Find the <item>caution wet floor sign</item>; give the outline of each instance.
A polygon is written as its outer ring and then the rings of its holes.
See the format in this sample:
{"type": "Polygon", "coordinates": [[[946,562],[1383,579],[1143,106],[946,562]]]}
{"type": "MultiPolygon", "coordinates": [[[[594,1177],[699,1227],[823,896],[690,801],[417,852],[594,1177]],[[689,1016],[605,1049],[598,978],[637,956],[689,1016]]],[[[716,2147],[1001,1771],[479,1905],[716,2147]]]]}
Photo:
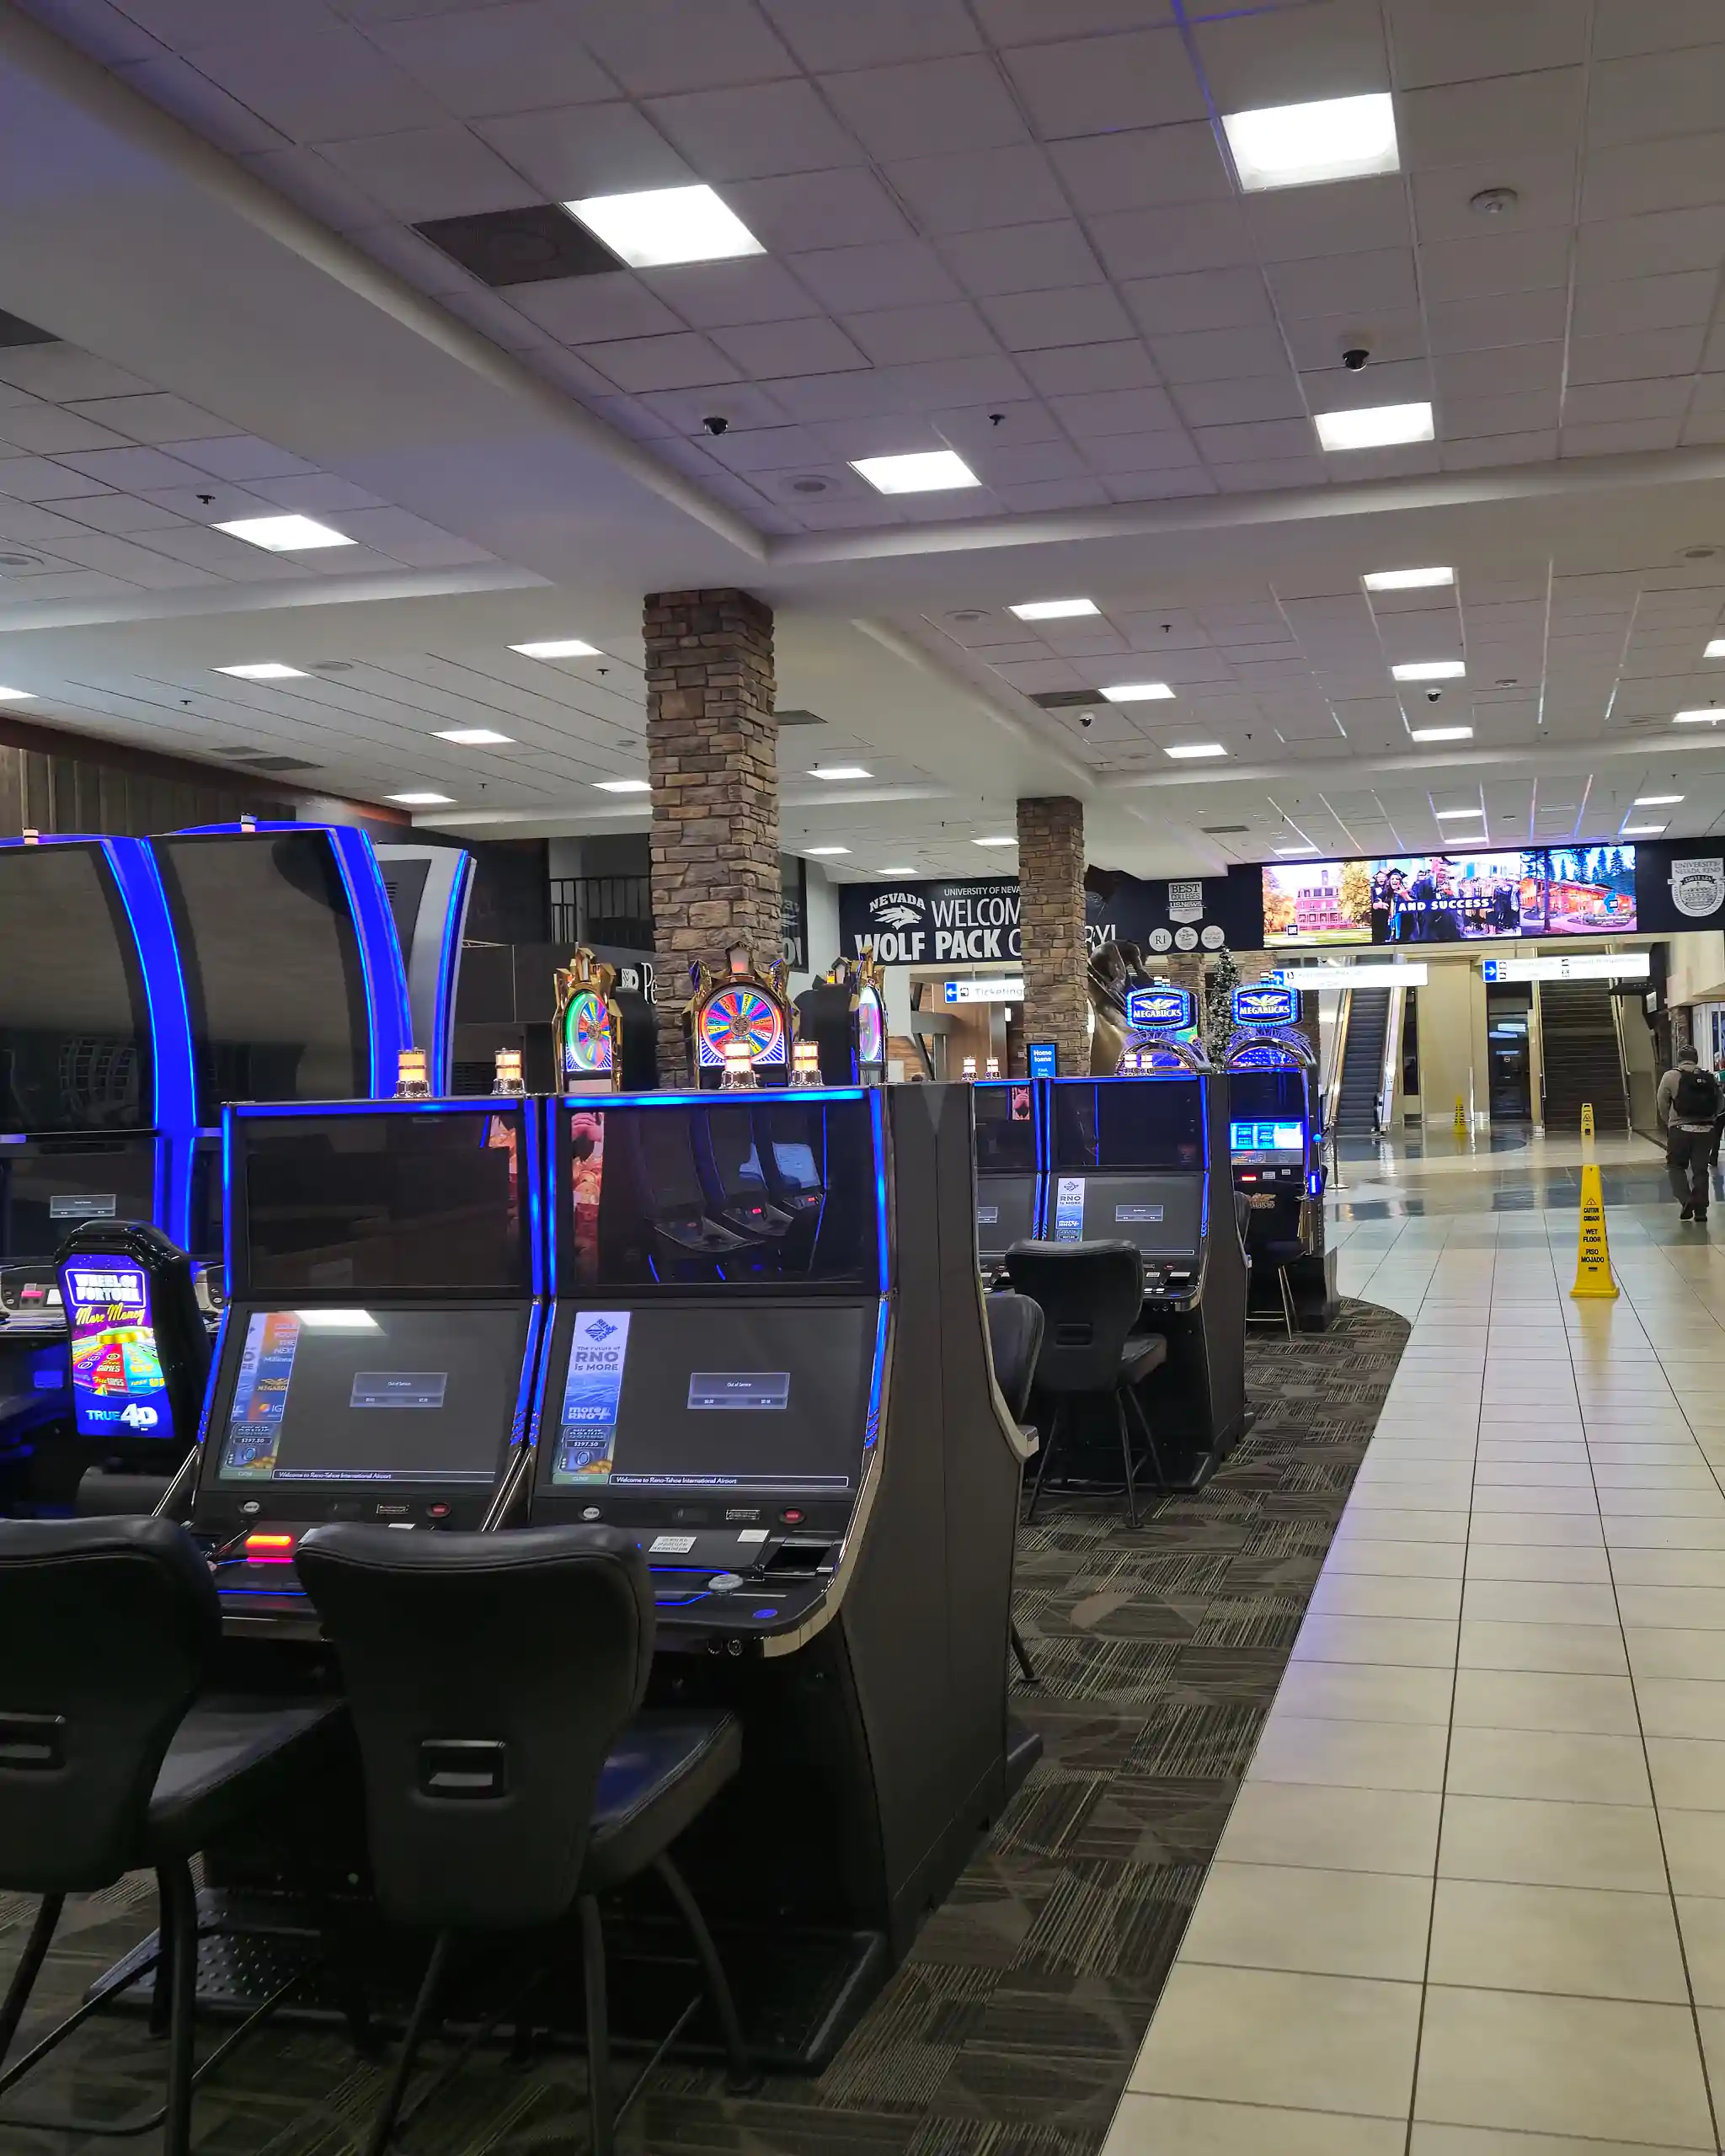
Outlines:
{"type": "Polygon", "coordinates": [[[1576,1280],[1571,1292],[1573,1298],[1616,1299],[1620,1294],[1612,1274],[1599,1169],[1596,1164],[1583,1166],[1576,1280]]]}

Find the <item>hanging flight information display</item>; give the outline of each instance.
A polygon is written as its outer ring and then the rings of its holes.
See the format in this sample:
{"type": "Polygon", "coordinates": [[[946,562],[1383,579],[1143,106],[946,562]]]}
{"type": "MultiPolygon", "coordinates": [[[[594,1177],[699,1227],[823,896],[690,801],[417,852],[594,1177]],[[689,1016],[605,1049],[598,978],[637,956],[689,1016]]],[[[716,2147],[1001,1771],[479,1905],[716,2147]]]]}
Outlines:
{"type": "Polygon", "coordinates": [[[1635,847],[1602,844],[1572,847],[1478,851],[1457,851],[1263,867],[1264,947],[1431,944],[1530,936],[1633,933],[1637,928],[1635,847]]]}

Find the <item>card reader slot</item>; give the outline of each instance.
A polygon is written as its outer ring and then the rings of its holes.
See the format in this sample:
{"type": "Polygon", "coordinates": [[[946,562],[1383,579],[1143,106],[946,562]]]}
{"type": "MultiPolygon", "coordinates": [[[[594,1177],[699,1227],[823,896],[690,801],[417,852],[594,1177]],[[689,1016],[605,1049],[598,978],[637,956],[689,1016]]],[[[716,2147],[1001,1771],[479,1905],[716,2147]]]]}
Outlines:
{"type": "Polygon", "coordinates": [[[769,1577],[814,1577],[824,1570],[829,1570],[836,1556],[836,1546],[830,1542],[787,1539],[773,1546],[759,1573],[769,1577]]]}

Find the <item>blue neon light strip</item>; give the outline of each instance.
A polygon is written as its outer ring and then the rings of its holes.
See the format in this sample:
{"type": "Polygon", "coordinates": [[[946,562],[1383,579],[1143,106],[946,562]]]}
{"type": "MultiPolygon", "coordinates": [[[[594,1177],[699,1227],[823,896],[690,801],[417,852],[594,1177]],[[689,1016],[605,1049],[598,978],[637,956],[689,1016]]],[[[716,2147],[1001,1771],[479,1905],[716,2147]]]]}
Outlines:
{"type": "Polygon", "coordinates": [[[875,1178],[877,1204],[879,1288],[884,1294],[891,1289],[886,1158],[882,1088],[871,1088],[868,1089],[875,1154],[875,1178]]]}
{"type": "Polygon", "coordinates": [[[157,1131],[154,1218],[173,1241],[184,1247],[189,1242],[191,1182],[196,1102],[195,1068],[189,1006],[179,955],[164,893],[152,855],[146,841],[105,837],[99,842],[118,889],[136,947],[149,1017],[153,1094],[152,1118],[157,1131]]]}
{"type": "Polygon", "coordinates": [[[774,1086],[726,1095],[718,1089],[684,1093],[616,1093],[596,1097],[591,1094],[562,1096],[563,1105],[571,1108],[602,1112],[625,1107],[632,1108],[697,1105],[708,1109],[770,1102],[782,1097],[800,1103],[862,1099],[877,1095],[881,1089],[873,1087],[797,1089],[774,1086]]]}
{"type": "Polygon", "coordinates": [[[868,1416],[865,1430],[864,1449],[871,1449],[878,1440],[884,1384],[890,1304],[889,1297],[883,1294],[879,1303],[868,1416]]]}
{"type": "Polygon", "coordinates": [[[324,825],[347,893],[353,915],[371,1022],[372,1095],[382,1100],[393,1095],[398,1081],[399,1050],[411,1044],[412,1028],[404,967],[384,884],[369,837],[352,826],[324,825]]]}
{"type": "Polygon", "coordinates": [[[473,856],[462,852],[452,883],[441,932],[434,1007],[434,1040],[427,1045],[430,1081],[435,1091],[447,1095],[452,1085],[453,1011],[460,960],[461,939],[473,872],[473,856]]]}
{"type": "Polygon", "coordinates": [[[536,1434],[535,1399],[539,1387],[539,1369],[544,1312],[542,1305],[537,1299],[530,1308],[528,1328],[511,1428],[511,1450],[532,1442],[536,1434]]]}
{"type": "Polygon", "coordinates": [[[542,1197],[546,1156],[537,1102],[524,1099],[521,1104],[521,1123],[525,1135],[524,1161],[517,1174],[526,1182],[527,1229],[531,1248],[531,1274],[532,1292],[537,1299],[547,1292],[546,1253],[542,1197]]]}
{"type": "Polygon", "coordinates": [[[200,1452],[206,1444],[216,1387],[217,1374],[221,1368],[231,1308],[231,1305],[224,1306],[220,1315],[217,1331],[208,1367],[204,1398],[200,1406],[197,1432],[197,1444],[200,1452]]]}
{"type": "Polygon", "coordinates": [[[542,1117],[540,1141],[542,1156],[552,1184],[543,1223],[545,1278],[549,1293],[557,1293],[558,1217],[562,1200],[561,1174],[558,1143],[557,1104],[547,1099],[537,1104],[542,1117]]]}
{"type": "Polygon", "coordinates": [[[553,1340],[555,1328],[558,1305],[554,1299],[547,1308],[541,1349],[533,1388],[528,1422],[526,1442],[537,1450],[542,1427],[546,1397],[551,1374],[553,1340]]]}

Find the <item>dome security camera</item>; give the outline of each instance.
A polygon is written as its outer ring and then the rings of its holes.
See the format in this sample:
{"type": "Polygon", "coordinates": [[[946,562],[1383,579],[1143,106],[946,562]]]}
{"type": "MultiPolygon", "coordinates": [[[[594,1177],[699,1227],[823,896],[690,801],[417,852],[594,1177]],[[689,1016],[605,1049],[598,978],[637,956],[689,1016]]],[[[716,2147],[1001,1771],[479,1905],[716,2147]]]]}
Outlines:
{"type": "Polygon", "coordinates": [[[1364,370],[1370,360],[1370,354],[1369,348],[1362,344],[1344,349],[1341,355],[1343,366],[1349,371],[1359,371],[1364,370]]]}
{"type": "Polygon", "coordinates": [[[1092,710],[1085,710],[1080,715],[1080,723],[1081,727],[1087,728],[1092,725],[1095,715],[1092,710]]]}
{"type": "Polygon", "coordinates": [[[704,418],[702,424],[705,431],[710,435],[716,437],[723,435],[729,430],[729,419],[721,414],[713,414],[704,418]]]}
{"type": "Polygon", "coordinates": [[[1432,704],[1440,701],[1443,691],[1439,689],[1433,688],[1426,691],[1426,700],[1432,704]]]}

